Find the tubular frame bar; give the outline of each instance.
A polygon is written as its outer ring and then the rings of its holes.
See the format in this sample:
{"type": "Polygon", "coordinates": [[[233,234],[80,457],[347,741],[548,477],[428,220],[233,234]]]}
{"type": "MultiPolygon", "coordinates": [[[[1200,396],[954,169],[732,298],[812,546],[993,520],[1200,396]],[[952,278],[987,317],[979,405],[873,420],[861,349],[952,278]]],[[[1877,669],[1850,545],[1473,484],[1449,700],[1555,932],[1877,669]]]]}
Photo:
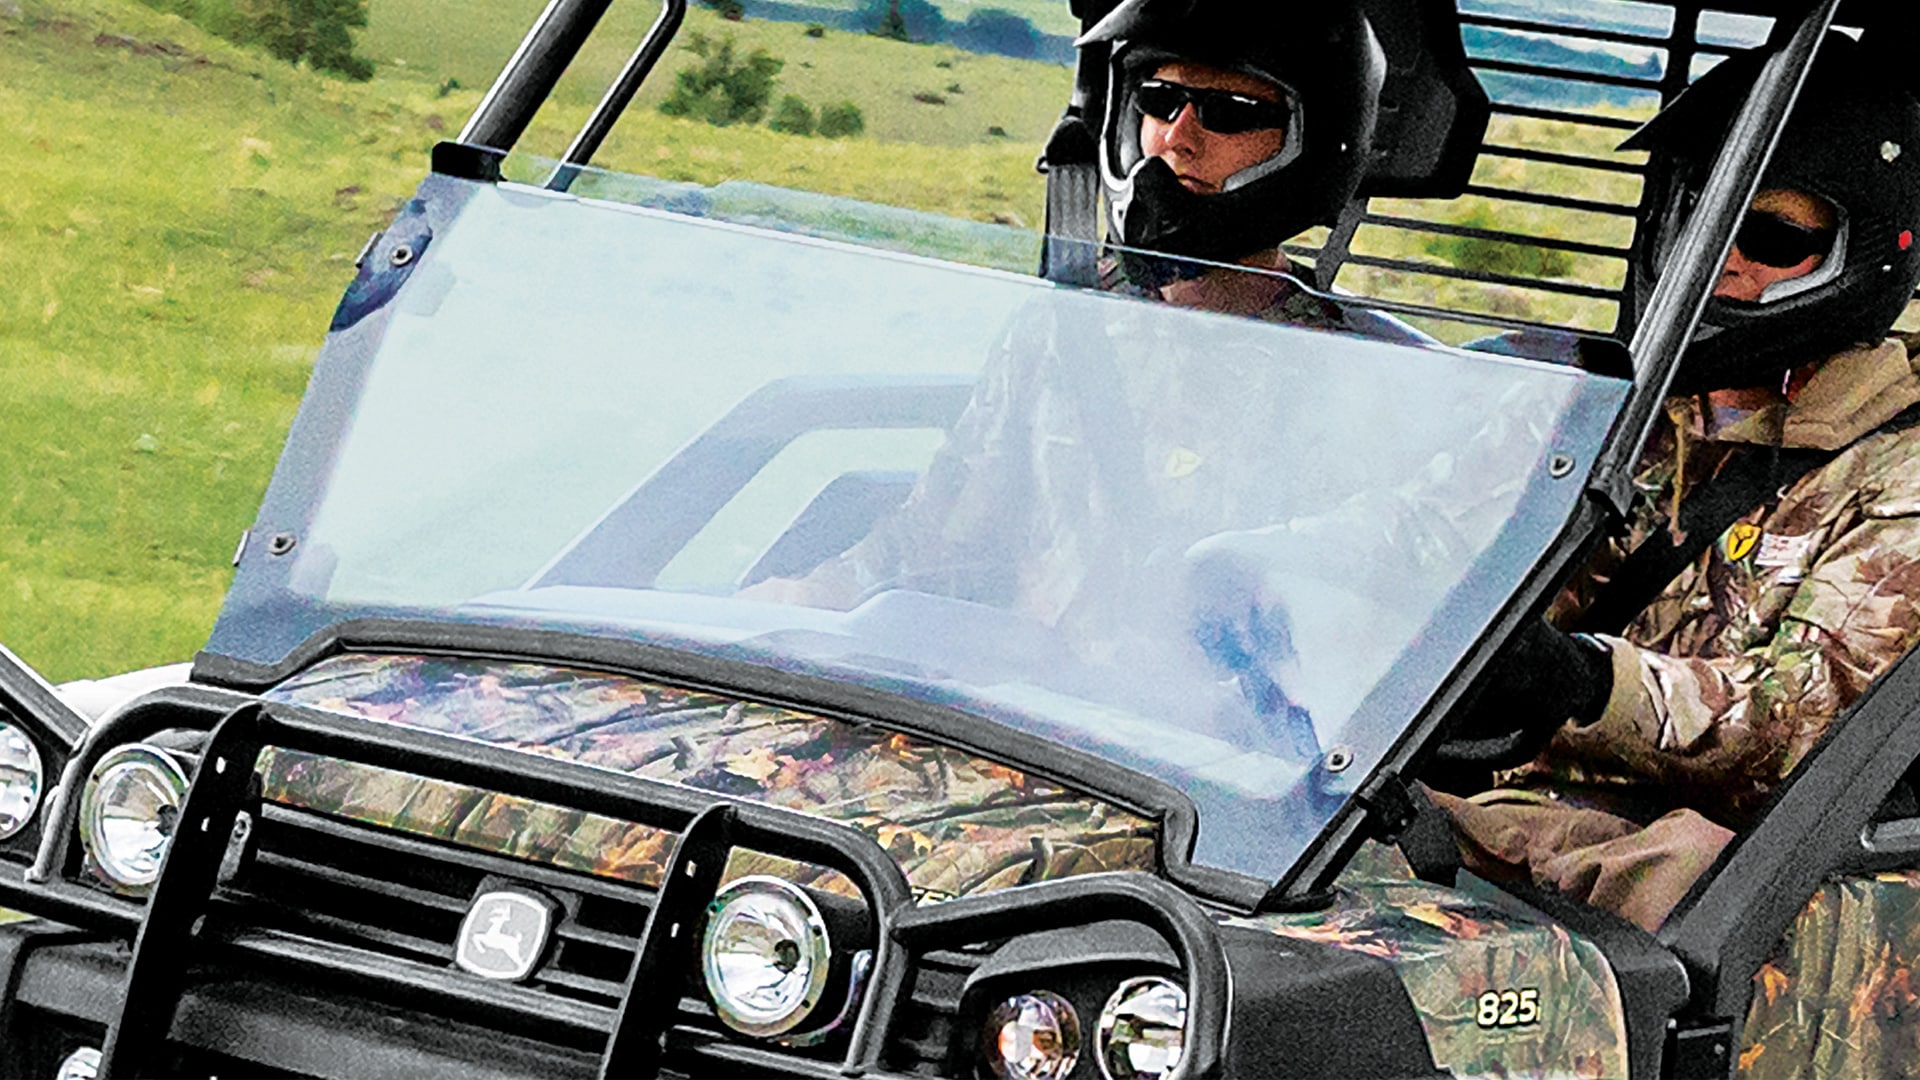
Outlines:
{"type": "Polygon", "coordinates": [[[462,129],[456,141],[504,152],[512,149],[611,4],[612,0],[550,0],[462,129]]]}
{"type": "Polygon", "coordinates": [[[1622,297],[1620,290],[1554,280],[1527,278],[1469,269],[1374,256],[1350,255],[1346,265],[1358,266],[1482,283],[1537,290],[1618,303],[1622,297]]]}
{"type": "Polygon", "coordinates": [[[1402,216],[1370,213],[1362,220],[1362,224],[1399,230],[1481,239],[1606,258],[1626,260],[1631,254],[1631,249],[1562,239],[1402,216]]]}
{"type": "Polygon", "coordinates": [[[566,191],[587,165],[657,63],[682,24],[687,10],[687,0],[662,0],[662,9],[637,48],[578,133],[545,185],[549,190],[566,191]]]}
{"type": "Polygon", "coordinates": [[[1518,118],[1539,119],[1632,132],[1641,126],[1641,122],[1623,118],[1575,111],[1508,103],[1494,102],[1491,107],[1493,114],[1518,118]]]}
{"type": "Polygon", "coordinates": [[[1461,12],[1459,17],[1461,24],[1605,42],[1664,47],[1671,43],[1671,38],[1650,36],[1628,32],[1541,22],[1513,18],[1461,12]]]}

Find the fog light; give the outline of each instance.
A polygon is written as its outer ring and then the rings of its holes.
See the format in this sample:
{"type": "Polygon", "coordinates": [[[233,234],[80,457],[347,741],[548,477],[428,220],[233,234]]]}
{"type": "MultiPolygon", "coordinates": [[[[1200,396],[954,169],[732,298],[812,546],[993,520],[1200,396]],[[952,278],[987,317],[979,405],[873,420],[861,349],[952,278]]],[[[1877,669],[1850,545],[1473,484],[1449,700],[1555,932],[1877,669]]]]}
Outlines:
{"type": "Polygon", "coordinates": [[[70,1053],[60,1064],[55,1074],[55,1080],[95,1080],[101,1063],[101,1053],[97,1048],[83,1047],[70,1053]]]}
{"type": "Polygon", "coordinates": [[[81,812],[81,839],[99,875],[121,891],[144,892],[156,880],[188,788],[187,774],[172,756],[160,748],[144,744],[130,744],[111,751],[95,765],[84,788],[81,812]]]}
{"type": "Polygon", "coordinates": [[[801,888],[775,877],[751,876],[734,881],[721,890],[710,905],[702,952],[706,985],[720,1019],[733,1029],[752,1036],[771,1036],[788,1032],[805,1020],[819,1002],[828,979],[832,953],[826,925],[815,904],[801,888]]]}
{"type": "Polygon", "coordinates": [[[1073,1071],[1081,1046],[1081,1029],[1077,1014],[1070,1002],[1052,992],[1040,991],[1007,998],[988,1014],[984,1032],[984,1054],[994,1075],[1012,1080],[1059,1080],[1073,1071]]]}
{"type": "Polygon", "coordinates": [[[1182,987],[1163,977],[1144,977],[1124,981],[1107,1002],[1100,1016],[1097,1046],[1099,1064],[1106,1080],[1160,1080],[1176,1070],[1183,1056],[1188,997],[1182,987]]]}
{"type": "Polygon", "coordinates": [[[10,723],[0,721],[0,840],[12,837],[23,830],[36,812],[44,786],[43,762],[35,745],[22,731],[10,723]]]}

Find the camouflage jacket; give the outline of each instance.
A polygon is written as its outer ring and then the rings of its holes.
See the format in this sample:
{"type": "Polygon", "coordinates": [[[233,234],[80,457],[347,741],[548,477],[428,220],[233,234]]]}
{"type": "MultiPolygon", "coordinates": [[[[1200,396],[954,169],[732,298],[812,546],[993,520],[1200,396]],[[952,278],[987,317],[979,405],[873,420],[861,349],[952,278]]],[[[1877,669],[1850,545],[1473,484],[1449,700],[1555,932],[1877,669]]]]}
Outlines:
{"type": "Polygon", "coordinates": [[[1593,568],[1562,598],[1557,618],[1575,612],[1629,552],[1658,529],[1671,528],[1673,506],[1746,443],[1837,450],[1837,456],[1734,523],[1618,637],[1603,637],[1613,655],[1614,686],[1601,718],[1588,727],[1564,727],[1539,759],[1502,779],[1511,784],[1552,787],[1575,799],[1589,793],[1596,804],[1644,819],[1684,805],[1738,829],[1868,685],[1920,639],[1920,428],[1876,430],[1920,398],[1920,379],[1905,343],[1893,340],[1837,355],[1823,364],[1790,406],[1782,399],[1745,413],[1687,399],[1669,403],[1675,429],[1643,456],[1636,507],[1628,534],[1598,553],[1593,568]]]}

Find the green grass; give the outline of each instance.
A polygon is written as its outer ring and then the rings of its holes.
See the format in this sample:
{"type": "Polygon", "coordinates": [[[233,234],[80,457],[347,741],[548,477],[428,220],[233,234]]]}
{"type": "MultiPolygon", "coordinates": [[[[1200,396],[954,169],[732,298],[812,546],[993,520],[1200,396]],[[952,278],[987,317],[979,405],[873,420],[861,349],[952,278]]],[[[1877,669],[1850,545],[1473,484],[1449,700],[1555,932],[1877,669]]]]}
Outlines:
{"type": "MultiPolygon", "coordinates": [[[[184,659],[203,643],[229,579],[230,552],[255,511],[357,249],[420,180],[431,144],[455,132],[538,6],[503,4],[452,21],[475,26],[474,43],[445,45],[482,73],[443,97],[438,86],[455,67],[385,64],[373,83],[352,85],[294,69],[127,0],[21,0],[18,17],[0,4],[0,272],[0,489],[0,639],[56,682],[184,659]]],[[[869,137],[831,141],[673,120],[639,106],[600,156],[601,163],[705,184],[740,176],[974,217],[1036,220],[1041,190],[1030,161],[1064,89],[1040,86],[1064,71],[845,34],[806,40],[797,25],[739,26],[743,42],[767,41],[790,61],[783,89],[820,97],[856,93],[858,82],[806,81],[805,54],[867,71],[869,137]],[[938,78],[1015,85],[1005,96],[964,93],[944,107],[911,103],[911,87],[934,86],[938,78]],[[1016,98],[1036,115],[1004,140],[967,134],[1016,98]]],[[[598,84],[557,100],[539,118],[525,145],[557,153],[599,92],[598,84]]],[[[608,37],[606,73],[637,31],[608,37]]],[[[403,15],[404,0],[373,9],[403,15]]]]}
{"type": "Polygon", "coordinates": [[[0,20],[0,263],[10,284],[0,297],[0,638],[56,681],[181,659],[202,643],[227,583],[230,551],[252,516],[356,249],[414,183],[440,120],[221,44],[172,19],[128,4],[25,0],[19,17],[0,20]]]}

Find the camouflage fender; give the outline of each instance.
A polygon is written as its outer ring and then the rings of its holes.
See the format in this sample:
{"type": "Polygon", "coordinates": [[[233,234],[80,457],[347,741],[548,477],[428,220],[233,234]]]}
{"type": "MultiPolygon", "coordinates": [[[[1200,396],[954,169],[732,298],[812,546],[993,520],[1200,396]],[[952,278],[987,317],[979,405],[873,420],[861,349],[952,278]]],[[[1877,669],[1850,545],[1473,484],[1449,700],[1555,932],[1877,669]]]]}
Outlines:
{"type": "Polygon", "coordinates": [[[1533,920],[1457,891],[1415,880],[1395,850],[1369,845],[1336,883],[1334,904],[1326,910],[1225,920],[1232,924],[1333,945],[1385,959],[1396,968],[1419,1014],[1437,1064],[1460,1077],[1625,1077],[1628,1070],[1627,1040],[1618,985],[1599,948],[1552,922],[1533,920]]]}
{"type": "MultiPolygon", "coordinates": [[[[615,675],[545,665],[405,655],[348,655],[325,660],[265,694],[267,699],[435,731],[821,816],[865,830],[901,865],[917,895],[936,899],[991,891],[1029,882],[1111,870],[1156,870],[1159,827],[1150,820],[985,759],[882,728],[615,675]]],[[[265,797],[276,802],[575,870],[656,886],[675,838],[659,830],[328,758],[278,751],[264,763],[265,797]]],[[[808,871],[744,854],[733,872],[778,872],[831,887],[848,887],[808,871]]]]}

